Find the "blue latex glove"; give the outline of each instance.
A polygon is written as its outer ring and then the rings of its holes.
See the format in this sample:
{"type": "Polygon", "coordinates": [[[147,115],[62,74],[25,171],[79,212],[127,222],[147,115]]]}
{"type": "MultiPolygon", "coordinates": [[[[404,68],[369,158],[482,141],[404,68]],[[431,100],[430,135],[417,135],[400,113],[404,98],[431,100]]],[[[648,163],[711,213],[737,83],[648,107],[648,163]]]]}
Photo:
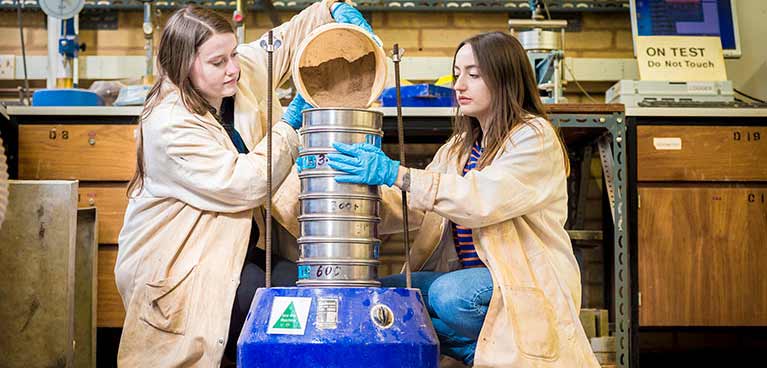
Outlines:
{"type": "Polygon", "coordinates": [[[381,47],[381,41],[374,35],[372,27],[370,25],[356,8],[347,3],[336,3],[333,8],[331,14],[335,22],[355,25],[365,29],[375,40],[381,47]]]}
{"type": "Polygon", "coordinates": [[[340,143],[333,143],[333,147],[341,154],[332,154],[328,155],[330,167],[336,170],[345,172],[347,175],[336,176],[335,180],[340,183],[348,183],[374,185],[383,185],[391,186],[396,182],[400,162],[388,158],[384,152],[379,148],[370,144],[362,143],[351,145],[340,143]]]}
{"type": "Polygon", "coordinates": [[[297,94],[289,105],[284,112],[284,113],[281,119],[290,125],[295,129],[301,128],[303,120],[302,112],[307,109],[313,108],[313,106],[306,102],[303,97],[299,94],[297,94]]]}

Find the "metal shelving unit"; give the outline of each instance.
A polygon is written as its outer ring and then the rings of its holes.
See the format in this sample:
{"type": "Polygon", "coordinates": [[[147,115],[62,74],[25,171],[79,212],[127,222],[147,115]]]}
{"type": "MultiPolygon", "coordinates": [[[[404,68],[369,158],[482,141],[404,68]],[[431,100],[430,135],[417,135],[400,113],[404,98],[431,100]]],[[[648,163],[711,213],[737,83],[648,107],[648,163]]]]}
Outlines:
{"type": "Polygon", "coordinates": [[[597,128],[606,129],[608,134],[601,137],[598,141],[603,171],[605,176],[613,219],[613,275],[614,287],[613,298],[616,346],[616,367],[629,368],[636,353],[632,351],[633,334],[632,321],[632,303],[630,250],[629,245],[628,198],[627,189],[628,185],[627,148],[626,135],[627,131],[625,113],[614,112],[610,114],[550,114],[551,122],[560,128],[597,128]],[[611,179],[611,184],[606,181],[611,179]]]}

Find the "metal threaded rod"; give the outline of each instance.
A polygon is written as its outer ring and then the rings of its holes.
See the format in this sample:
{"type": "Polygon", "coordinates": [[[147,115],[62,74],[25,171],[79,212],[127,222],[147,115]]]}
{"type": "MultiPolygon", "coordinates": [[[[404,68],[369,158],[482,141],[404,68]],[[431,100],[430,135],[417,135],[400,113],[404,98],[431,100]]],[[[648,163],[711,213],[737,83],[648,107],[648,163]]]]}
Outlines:
{"type": "MultiPolygon", "coordinates": [[[[400,49],[396,42],[393,46],[393,61],[395,73],[397,120],[397,124],[399,147],[399,155],[400,163],[404,168],[406,164],[405,156],[404,131],[402,112],[400,73],[400,66],[401,56],[404,51],[400,49]]],[[[403,219],[404,237],[405,267],[406,279],[406,288],[412,288],[412,280],[409,255],[410,251],[409,238],[409,228],[407,198],[407,191],[401,190],[402,200],[403,219]]]]}
{"type": "Polygon", "coordinates": [[[274,48],[273,31],[268,31],[268,37],[266,50],[268,55],[267,62],[267,69],[268,73],[267,82],[268,87],[267,94],[267,189],[266,218],[265,220],[266,234],[265,285],[266,289],[271,287],[272,242],[272,184],[272,127],[273,111],[272,107],[273,99],[273,95],[272,91],[273,85],[273,56],[274,48]]]}

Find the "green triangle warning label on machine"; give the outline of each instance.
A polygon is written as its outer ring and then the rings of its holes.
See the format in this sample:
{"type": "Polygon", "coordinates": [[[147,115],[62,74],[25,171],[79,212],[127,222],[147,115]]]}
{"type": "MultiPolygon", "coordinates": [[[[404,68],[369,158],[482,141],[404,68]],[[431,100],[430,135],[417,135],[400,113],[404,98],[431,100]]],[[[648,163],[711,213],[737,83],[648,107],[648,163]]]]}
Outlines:
{"type": "Polygon", "coordinates": [[[266,334],[273,334],[303,335],[307,326],[308,316],[312,301],[312,297],[274,297],[270,312],[266,334]]]}
{"type": "Polygon", "coordinates": [[[291,301],[290,303],[272,327],[278,329],[301,329],[301,324],[298,318],[295,308],[294,303],[291,301]]]}

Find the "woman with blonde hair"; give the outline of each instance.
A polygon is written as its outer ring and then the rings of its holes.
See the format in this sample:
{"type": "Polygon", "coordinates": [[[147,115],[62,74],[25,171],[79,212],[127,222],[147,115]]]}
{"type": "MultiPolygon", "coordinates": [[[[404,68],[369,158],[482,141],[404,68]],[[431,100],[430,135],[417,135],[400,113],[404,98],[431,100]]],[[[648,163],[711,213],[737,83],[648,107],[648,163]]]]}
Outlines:
{"type": "MultiPolygon", "coordinates": [[[[273,201],[275,219],[283,223],[297,216],[295,186],[284,183],[298,181],[292,170],[299,143],[296,131],[301,125],[301,111],[309,106],[298,96],[283,114],[277,98],[271,106],[267,106],[267,68],[267,54],[258,41],[238,46],[233,28],[227,19],[211,10],[191,5],[178,10],[170,17],[161,37],[157,58],[159,77],[149,93],[139,122],[136,173],[129,185],[129,202],[120,236],[115,273],[117,286],[127,311],[118,356],[118,364],[123,367],[218,367],[226,357],[230,362],[236,360],[236,343],[256,289],[264,286],[265,254],[257,245],[264,222],[263,206],[267,198],[265,133],[269,124],[273,125],[273,186],[276,191],[273,201]],[[267,121],[267,109],[274,111],[275,121],[267,121]]],[[[273,53],[275,86],[279,86],[290,77],[290,63],[295,48],[313,28],[334,21],[370,27],[351,5],[324,0],[312,5],[273,31],[281,46],[273,53]]],[[[291,286],[296,280],[296,264],[277,257],[272,267],[274,286],[291,286]]]]}
{"type": "MultiPolygon", "coordinates": [[[[394,186],[409,193],[410,218],[420,226],[410,251],[414,286],[421,290],[444,353],[471,366],[487,367],[599,367],[579,320],[581,292],[579,269],[566,230],[568,157],[556,130],[547,119],[527,55],[518,40],[508,34],[493,32],[471,37],[459,45],[454,56],[454,88],[459,106],[453,134],[425,170],[405,168],[372,145],[334,145],[340,154],[330,155],[330,166],[345,173],[335,177],[338,182],[394,186]]],[[[381,232],[394,229],[401,221],[401,190],[384,188],[381,232]]],[[[404,287],[403,274],[381,279],[383,286],[404,287]]]]}

